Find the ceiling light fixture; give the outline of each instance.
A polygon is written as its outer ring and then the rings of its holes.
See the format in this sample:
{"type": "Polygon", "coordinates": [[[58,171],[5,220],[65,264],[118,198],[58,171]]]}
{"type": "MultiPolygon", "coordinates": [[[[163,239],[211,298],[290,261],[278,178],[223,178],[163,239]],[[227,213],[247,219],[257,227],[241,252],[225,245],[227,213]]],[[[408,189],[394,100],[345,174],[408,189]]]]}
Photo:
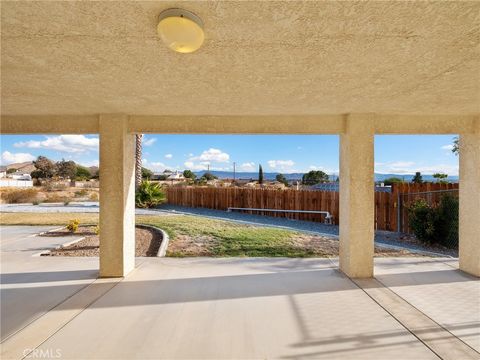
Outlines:
{"type": "Polygon", "coordinates": [[[184,53],[190,53],[196,51],[202,46],[204,39],[203,22],[198,16],[186,10],[175,8],[164,10],[159,16],[159,22],[157,28],[158,34],[164,43],[171,49],[177,52],[184,53]]]}

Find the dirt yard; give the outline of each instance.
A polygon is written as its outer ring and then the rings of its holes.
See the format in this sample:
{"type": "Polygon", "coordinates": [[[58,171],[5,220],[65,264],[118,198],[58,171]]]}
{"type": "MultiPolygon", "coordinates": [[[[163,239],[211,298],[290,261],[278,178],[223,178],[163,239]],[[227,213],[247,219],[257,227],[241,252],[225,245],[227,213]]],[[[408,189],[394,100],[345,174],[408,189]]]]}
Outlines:
{"type": "MultiPolygon", "coordinates": [[[[58,249],[52,251],[44,256],[76,256],[99,257],[99,236],[95,234],[95,226],[85,226],[83,227],[79,227],[78,231],[74,235],[82,235],[86,237],[84,239],[71,245],[58,249]]],[[[135,257],[156,257],[162,240],[161,232],[158,232],[143,228],[136,228],[135,239],[135,243],[136,247],[135,252],[135,257]]],[[[50,232],[40,235],[42,236],[64,236],[71,233],[65,229],[62,230],[50,232]]]]}
{"type": "MultiPolygon", "coordinates": [[[[249,248],[243,244],[238,244],[235,246],[222,244],[223,241],[214,236],[208,235],[194,236],[183,234],[177,234],[176,238],[170,241],[166,256],[175,257],[219,256],[264,256],[268,252],[264,249],[259,255],[255,255],[255,249],[249,248]]],[[[323,236],[298,233],[290,237],[288,244],[282,244],[279,248],[280,254],[275,254],[273,247],[268,250],[269,256],[292,256],[305,257],[337,257],[339,254],[339,241],[333,238],[323,236]],[[289,249],[283,254],[281,250],[285,247],[289,249]]],[[[381,247],[375,247],[375,257],[413,257],[422,255],[405,250],[388,249],[381,247]]]]}
{"type": "Polygon", "coordinates": [[[11,204],[20,203],[25,203],[36,204],[44,202],[49,203],[62,203],[76,201],[99,201],[99,188],[84,188],[66,187],[52,188],[41,186],[42,187],[22,188],[18,188],[6,187],[0,188],[0,203],[13,203],[11,204]]]}

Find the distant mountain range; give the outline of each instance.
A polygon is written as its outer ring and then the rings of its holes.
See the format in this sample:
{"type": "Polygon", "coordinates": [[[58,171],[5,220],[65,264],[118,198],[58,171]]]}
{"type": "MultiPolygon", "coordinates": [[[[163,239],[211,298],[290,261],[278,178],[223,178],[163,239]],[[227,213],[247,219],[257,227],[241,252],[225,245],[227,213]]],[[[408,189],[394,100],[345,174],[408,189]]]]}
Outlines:
{"type": "MultiPolygon", "coordinates": [[[[407,182],[409,182],[413,179],[414,175],[412,174],[385,174],[375,173],[375,182],[381,182],[389,178],[395,177],[402,179],[407,182]]],[[[258,179],[258,172],[236,172],[236,179],[258,179]]],[[[216,176],[220,179],[233,178],[233,172],[223,171],[210,171],[210,173],[216,176]]],[[[283,174],[287,180],[301,180],[304,173],[291,173],[289,174],[283,174]]],[[[279,173],[275,172],[265,172],[263,177],[267,180],[274,180],[279,173]]],[[[422,175],[423,181],[433,181],[437,180],[431,175],[422,175]]],[[[458,182],[458,176],[449,176],[446,181],[453,182],[458,182]]],[[[198,176],[196,177],[200,177],[208,171],[200,171],[194,173],[198,176]]],[[[334,181],[338,177],[338,173],[333,175],[329,174],[330,178],[334,181]]]]}
{"type": "MultiPolygon", "coordinates": [[[[411,181],[414,175],[412,174],[385,174],[375,173],[375,182],[381,182],[389,178],[395,177],[402,179],[407,182],[411,181]]],[[[24,173],[31,173],[35,168],[32,162],[20,163],[10,164],[6,166],[7,169],[14,168],[24,173]]],[[[258,172],[236,172],[236,179],[258,179],[258,172]]],[[[216,176],[220,179],[233,179],[233,172],[225,171],[210,171],[210,173],[216,176]]],[[[304,173],[284,173],[285,178],[288,180],[301,180],[304,173]]],[[[279,173],[277,172],[265,172],[263,177],[267,180],[274,180],[279,173]]],[[[423,181],[435,181],[432,175],[422,175],[423,181]]],[[[458,176],[449,176],[446,181],[453,182],[458,182],[459,180],[458,176]]],[[[87,167],[93,175],[98,170],[98,166],[91,166],[87,167]]],[[[329,174],[331,180],[335,181],[339,174],[329,174]]],[[[194,173],[199,177],[208,171],[199,171],[194,173]]]]}

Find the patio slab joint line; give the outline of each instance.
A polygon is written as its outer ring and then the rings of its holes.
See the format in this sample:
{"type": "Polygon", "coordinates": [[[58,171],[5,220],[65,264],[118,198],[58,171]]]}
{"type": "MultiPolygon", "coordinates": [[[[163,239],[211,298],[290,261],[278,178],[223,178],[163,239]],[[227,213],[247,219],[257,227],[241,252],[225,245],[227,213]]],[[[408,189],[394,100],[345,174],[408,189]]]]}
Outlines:
{"type": "MultiPolygon", "coordinates": [[[[434,323],[440,328],[444,331],[447,332],[458,340],[470,348],[476,353],[480,355],[480,353],[469,344],[465,342],[465,341],[454,334],[449,330],[426,314],[415,306],[406,300],[406,299],[399,295],[388,287],[378,279],[374,279],[384,287],[393,293],[397,297],[399,298],[410,306],[417,311],[434,323]]],[[[441,263],[442,263],[458,271],[460,271],[458,268],[451,265],[446,262],[442,261],[441,263]]],[[[464,275],[469,276],[468,274],[464,274],[464,275]]]]}
{"type": "Polygon", "coordinates": [[[447,329],[400,296],[376,278],[372,279],[355,279],[349,278],[353,283],[376,303],[386,312],[437,356],[441,359],[450,359],[455,360],[460,358],[465,359],[478,359],[480,354],[468,344],[453,334],[447,329]]]}
{"type": "MultiPolygon", "coordinates": [[[[42,315],[12,334],[2,342],[1,358],[18,358],[25,359],[36,349],[56,334],[83,312],[104,296],[120,283],[125,278],[98,278],[96,279],[44,313],[42,315]],[[51,326],[51,333],[42,339],[38,339],[38,334],[45,333],[45,328],[51,326]],[[97,294],[95,287],[97,285],[112,285],[105,290],[99,289],[97,294]],[[55,310],[62,310],[62,306],[74,313],[69,315],[62,311],[55,313],[55,310]],[[68,305],[74,305],[77,303],[81,309],[68,309],[68,305]],[[83,296],[89,300],[81,301],[83,296]],[[27,348],[29,352],[23,352],[27,348]],[[31,342],[35,342],[34,346],[31,342]]],[[[145,263],[142,262],[135,267],[134,271],[145,263]]]]}
{"type": "Polygon", "coordinates": [[[0,345],[4,343],[11,338],[15,336],[21,332],[33,323],[37,321],[54,309],[70,299],[94,283],[95,283],[96,279],[94,279],[94,280],[90,282],[76,291],[72,294],[67,297],[59,303],[46,310],[36,317],[20,328],[16,330],[10,334],[0,341],[0,345]]]}
{"type": "MultiPolygon", "coordinates": [[[[23,347],[23,349],[31,350],[28,353],[23,351],[21,359],[27,358],[38,348],[61,330],[84,311],[110,291],[124,279],[121,278],[113,278],[115,279],[110,279],[114,284],[104,292],[103,292],[98,296],[94,297],[94,299],[88,302],[77,312],[65,321],[57,328],[37,344],[30,346],[23,347]]],[[[87,291],[91,290],[89,288],[99,283],[99,281],[104,280],[99,278],[92,283],[85,287],[81,290],[87,291]]],[[[69,300],[65,300],[65,301],[59,304],[44,315],[44,317],[57,308],[61,308],[61,306],[66,304],[69,300]]],[[[83,295],[78,292],[68,299],[75,301],[74,297],[83,295]]],[[[29,325],[34,327],[42,319],[38,319],[29,325]]],[[[14,346],[10,351],[16,351],[20,350],[18,346],[14,346]]],[[[28,327],[25,329],[24,327],[24,331],[28,331],[28,327]]],[[[28,335],[24,337],[28,339],[28,335]]],[[[16,333],[20,336],[23,334],[20,334],[16,333]]],[[[14,341],[15,339],[10,338],[14,341]]]]}

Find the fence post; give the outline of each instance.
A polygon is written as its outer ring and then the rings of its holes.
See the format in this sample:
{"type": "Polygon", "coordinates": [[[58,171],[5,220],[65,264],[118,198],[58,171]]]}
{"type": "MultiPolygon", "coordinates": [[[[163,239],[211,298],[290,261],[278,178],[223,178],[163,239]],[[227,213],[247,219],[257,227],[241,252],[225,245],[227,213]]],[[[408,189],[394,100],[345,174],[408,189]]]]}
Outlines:
{"type": "Polygon", "coordinates": [[[402,228],[402,208],[403,204],[402,199],[403,201],[402,196],[400,192],[398,192],[397,195],[397,232],[401,232],[402,228]]]}

